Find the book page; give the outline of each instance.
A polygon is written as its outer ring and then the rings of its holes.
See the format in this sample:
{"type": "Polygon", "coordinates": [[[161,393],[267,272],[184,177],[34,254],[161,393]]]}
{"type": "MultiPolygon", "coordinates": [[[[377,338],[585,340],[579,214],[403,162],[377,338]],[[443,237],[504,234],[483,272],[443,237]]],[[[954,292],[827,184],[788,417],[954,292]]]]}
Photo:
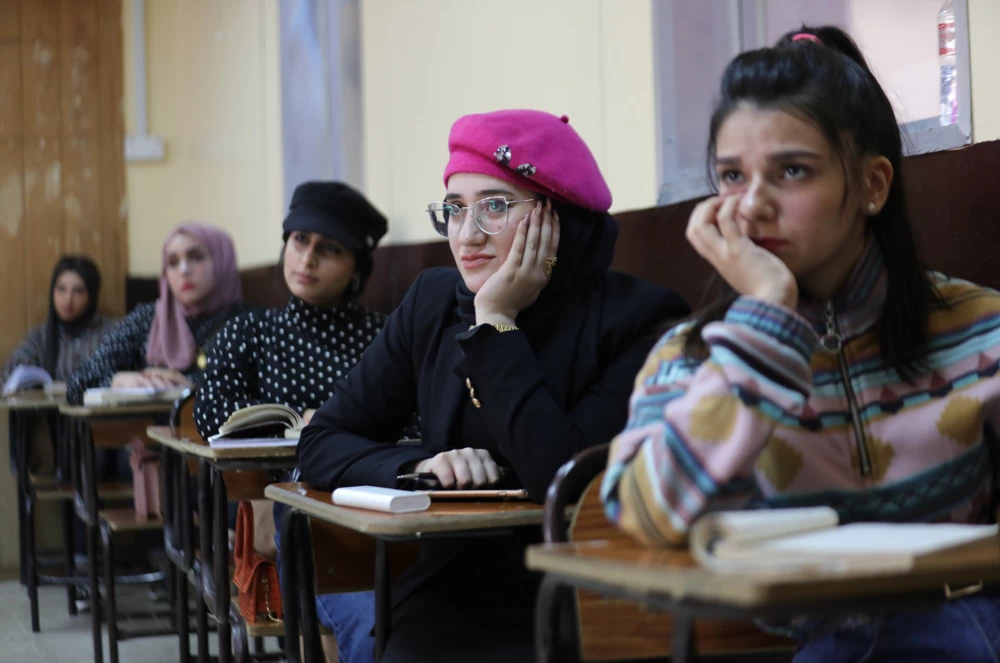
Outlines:
{"type": "Polygon", "coordinates": [[[235,411],[219,429],[219,435],[226,435],[233,431],[256,424],[267,423],[283,424],[285,428],[294,428],[301,425],[302,420],[300,415],[293,409],[282,404],[260,404],[235,411]]]}
{"type": "Polygon", "coordinates": [[[27,365],[20,365],[15,368],[4,385],[2,390],[4,395],[9,395],[19,390],[42,387],[51,384],[52,380],[48,373],[43,369],[39,367],[27,365]]]}
{"type": "Polygon", "coordinates": [[[694,523],[689,534],[689,547],[694,557],[706,568],[714,568],[725,564],[722,560],[730,550],[751,546],[756,542],[797,533],[834,528],[838,523],[838,516],[831,507],[812,507],[811,508],[771,509],[714,512],[705,514],[694,523]]]}
{"type": "Polygon", "coordinates": [[[795,555],[819,554],[824,555],[873,555],[902,553],[917,557],[997,535],[997,525],[928,524],[874,523],[856,523],[831,529],[816,531],[760,542],[754,546],[754,555],[790,554],[795,555]]]}

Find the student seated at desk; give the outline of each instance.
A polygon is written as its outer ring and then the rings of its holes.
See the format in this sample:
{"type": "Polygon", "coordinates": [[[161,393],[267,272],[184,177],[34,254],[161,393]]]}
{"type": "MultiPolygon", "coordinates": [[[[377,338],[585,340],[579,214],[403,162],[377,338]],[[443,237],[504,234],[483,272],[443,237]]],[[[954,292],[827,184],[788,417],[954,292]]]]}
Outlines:
{"type": "Polygon", "coordinates": [[[373,269],[372,254],[387,230],[387,220],[362,194],[339,182],[308,182],[296,187],[283,228],[283,246],[280,265],[290,296],[286,306],[265,311],[249,310],[226,322],[208,356],[203,385],[197,394],[194,414],[199,433],[206,438],[216,434],[228,417],[239,409],[263,403],[281,403],[296,409],[307,418],[332,395],[333,385],[349,372],[384,324],[385,315],[361,307],[357,301],[373,269]]]}
{"type": "MultiPolygon", "coordinates": [[[[720,194],[700,203],[691,216],[686,236],[729,285],[724,297],[663,337],[638,375],[628,426],[613,442],[602,492],[609,518],[640,540],[656,546],[684,545],[691,522],[708,509],[834,505],[843,521],[910,521],[984,523],[995,521],[1000,395],[1000,293],[927,270],[918,257],[903,187],[901,139],[892,105],[851,38],[836,27],[822,27],[787,34],[775,46],[738,55],[723,73],[720,99],[712,117],[709,151],[720,194]]],[[[805,641],[794,661],[996,661],[1000,647],[1000,590],[989,588],[925,612],[794,620],[785,632],[805,641]]]]}
{"type": "Polygon", "coordinates": [[[57,262],[51,279],[49,309],[45,323],[30,330],[22,343],[6,361],[0,374],[0,381],[5,381],[16,367],[26,365],[43,368],[55,381],[65,382],[79,365],[92,353],[116,322],[113,318],[97,312],[101,281],[100,273],[94,262],[86,256],[64,256],[57,262]]]}
{"type": "MultiPolygon", "coordinates": [[[[203,224],[185,223],[176,227],[166,238],[163,248],[163,263],[159,285],[160,296],[155,303],[140,304],[113,329],[87,361],[72,375],[67,387],[67,400],[72,404],[82,404],[85,389],[113,387],[162,387],[198,385],[205,363],[204,350],[229,318],[245,309],[235,253],[231,238],[224,231],[203,224]]],[[[117,475],[124,479],[131,475],[124,454],[119,454],[117,475]]]]}
{"type": "MultiPolygon", "coordinates": [[[[322,489],[359,485],[396,487],[398,475],[410,472],[434,472],[446,488],[488,487],[500,481],[502,466],[540,503],[557,469],[578,451],[606,440],[624,424],[631,381],[651,346],[654,329],[689,312],[679,296],[639,279],[609,271],[619,226],[608,213],[612,198],[591,152],[566,119],[529,109],[465,116],[451,128],[444,200],[428,206],[431,223],[450,244],[457,268],[433,268],[421,274],[360,361],[302,433],[297,453],[303,480],[322,489]],[[416,408],[421,417],[421,446],[396,445],[396,434],[416,408]]],[[[532,661],[532,625],[538,578],[524,569],[524,547],[540,538],[537,528],[505,538],[425,541],[421,560],[393,588],[392,631],[383,661],[532,661]]]]}
{"type": "MultiPolygon", "coordinates": [[[[196,397],[195,418],[199,433],[206,438],[217,433],[221,424],[236,410],[261,403],[281,403],[297,409],[306,419],[331,396],[334,384],[346,376],[384,325],[385,315],[361,307],[357,302],[373,269],[373,251],[387,230],[387,219],[361,194],[340,182],[308,182],[297,187],[285,222],[281,266],[290,297],[286,306],[261,312],[248,311],[228,321],[208,354],[204,382],[196,397]]],[[[371,592],[322,597],[318,602],[320,620],[336,635],[340,663],[371,660],[372,640],[365,629],[349,628],[361,616],[370,619],[375,607],[371,592]]]]}

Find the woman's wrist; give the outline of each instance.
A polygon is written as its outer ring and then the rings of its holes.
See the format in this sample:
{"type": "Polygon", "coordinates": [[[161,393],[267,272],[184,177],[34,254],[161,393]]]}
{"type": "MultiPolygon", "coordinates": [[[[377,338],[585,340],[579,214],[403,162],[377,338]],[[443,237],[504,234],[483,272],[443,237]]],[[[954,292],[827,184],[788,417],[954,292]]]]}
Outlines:
{"type": "Polygon", "coordinates": [[[492,311],[476,309],[476,325],[488,324],[493,325],[516,326],[515,315],[511,315],[492,311]]]}

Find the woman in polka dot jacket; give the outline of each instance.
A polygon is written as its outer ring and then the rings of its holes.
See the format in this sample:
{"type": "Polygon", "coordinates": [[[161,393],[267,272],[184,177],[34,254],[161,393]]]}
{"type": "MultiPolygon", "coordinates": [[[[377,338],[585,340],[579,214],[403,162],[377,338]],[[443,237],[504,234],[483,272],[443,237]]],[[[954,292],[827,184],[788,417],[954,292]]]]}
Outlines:
{"type": "Polygon", "coordinates": [[[297,187],[284,226],[284,246],[280,263],[285,281],[291,294],[287,306],[263,311],[248,311],[230,321],[219,333],[217,344],[208,355],[204,383],[196,396],[195,419],[200,434],[207,439],[237,410],[261,403],[282,403],[302,413],[306,419],[331,396],[333,385],[355,365],[384,323],[385,315],[362,308],[355,302],[372,270],[371,252],[388,227],[385,218],[357,192],[338,182],[308,182],[297,187]]]}
{"type": "MultiPolygon", "coordinates": [[[[291,296],[286,306],[261,312],[248,312],[231,320],[221,331],[213,351],[209,353],[204,384],[196,396],[195,422],[202,437],[212,436],[234,411],[257,404],[283,403],[303,414],[306,420],[332,395],[335,384],[354,366],[385,323],[385,315],[362,308],[355,302],[372,270],[372,252],[387,229],[386,219],[360,194],[344,184],[333,182],[308,182],[296,188],[289,213],[283,225],[285,243],[280,264],[291,296]]],[[[340,662],[371,661],[373,642],[366,629],[353,626],[357,620],[374,618],[374,599],[371,591],[319,597],[317,604],[320,620],[335,633],[340,662]]]]}

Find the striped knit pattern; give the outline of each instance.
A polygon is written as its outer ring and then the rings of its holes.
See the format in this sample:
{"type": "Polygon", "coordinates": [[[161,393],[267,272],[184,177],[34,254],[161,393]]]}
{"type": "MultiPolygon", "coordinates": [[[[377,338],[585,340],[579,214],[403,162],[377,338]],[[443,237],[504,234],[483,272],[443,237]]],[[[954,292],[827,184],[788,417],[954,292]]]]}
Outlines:
{"type": "Polygon", "coordinates": [[[691,523],[708,509],[829,505],[838,510],[842,521],[942,521],[976,523],[993,521],[992,500],[997,467],[1000,414],[1000,293],[936,273],[932,276],[950,308],[930,314],[931,343],[926,368],[910,385],[880,362],[876,326],[884,304],[887,278],[879,250],[871,245],[834,303],[851,385],[860,414],[871,471],[863,476],[849,401],[838,357],[818,348],[818,337],[825,332],[824,302],[803,302],[797,312],[745,296],[736,301],[723,320],[706,326],[703,333],[710,355],[701,363],[682,356],[682,350],[689,323],[673,329],[654,348],[636,380],[627,428],[614,439],[602,491],[608,517],[640,540],[653,545],[684,544],[691,523]]]}

